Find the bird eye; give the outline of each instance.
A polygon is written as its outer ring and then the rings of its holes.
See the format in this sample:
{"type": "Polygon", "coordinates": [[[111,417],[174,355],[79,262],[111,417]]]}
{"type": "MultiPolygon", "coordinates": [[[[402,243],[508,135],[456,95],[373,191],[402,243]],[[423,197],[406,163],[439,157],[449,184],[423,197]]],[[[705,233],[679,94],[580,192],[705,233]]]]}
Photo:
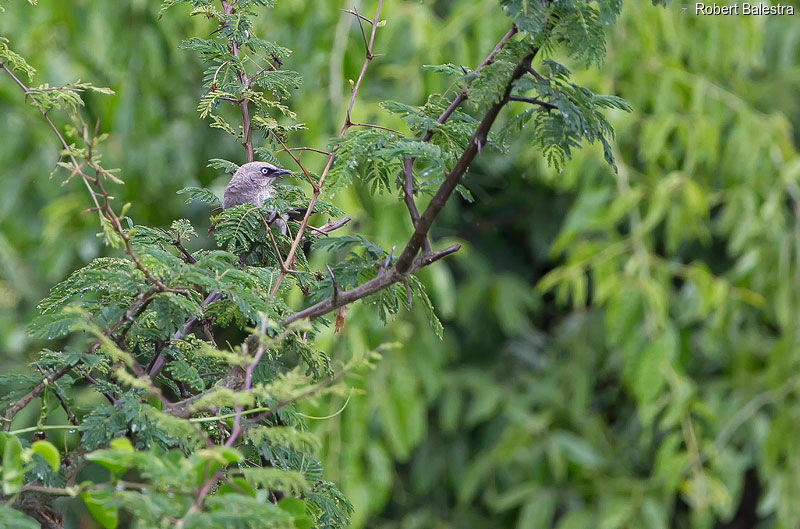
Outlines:
{"type": "Polygon", "coordinates": [[[261,170],[262,175],[267,175],[270,173],[270,169],[267,167],[262,167],[261,170]]]}

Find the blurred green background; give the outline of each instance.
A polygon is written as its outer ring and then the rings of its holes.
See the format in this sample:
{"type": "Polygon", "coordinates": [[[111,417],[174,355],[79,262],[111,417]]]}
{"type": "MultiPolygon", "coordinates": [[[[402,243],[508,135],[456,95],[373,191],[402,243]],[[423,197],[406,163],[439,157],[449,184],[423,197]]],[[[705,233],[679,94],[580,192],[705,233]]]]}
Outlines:
{"type": "MultiPolygon", "coordinates": [[[[402,343],[356,384],[364,391],[344,400],[307,404],[309,415],[335,417],[311,422],[323,440],[326,472],[357,506],[352,526],[386,529],[447,528],[796,528],[800,522],[800,269],[800,17],[702,17],[629,0],[617,25],[609,27],[608,58],[600,69],[570,64],[579,82],[596,91],[621,96],[633,106],[632,114],[612,114],[619,174],[612,174],[595,148],[580,151],[562,173],[549,169],[524,135],[504,153],[485,152],[466,177],[475,202],[454,198],[433,231],[438,244],[460,241],[463,251],[422,273],[446,329],[443,341],[434,336],[420,309],[383,326],[367,307],[351,306],[343,333],[320,339],[331,352],[343,355],[394,340],[402,343]]],[[[205,166],[209,157],[243,161],[243,149],[201,122],[195,111],[202,69],[194,56],[178,48],[182,39],[211,32],[211,23],[176,9],[158,18],[158,1],[41,0],[36,7],[12,0],[0,16],[0,33],[39,70],[37,81],[57,84],[79,79],[115,89],[115,97],[88,95],[86,113],[112,135],[105,152],[106,167],[119,167],[126,185],[113,190],[137,223],[167,226],[174,218],[188,217],[205,226],[209,211],[185,204],[175,191],[190,184],[223,190],[227,178],[205,166]]],[[[29,340],[23,328],[50,285],[105,251],[83,189],[50,177],[58,151],[51,133],[8,78],[0,77],[0,357],[6,370],[19,370],[44,344],[29,340]]],[[[387,99],[420,105],[430,93],[452,90],[449,80],[420,70],[421,64],[478,64],[511,25],[494,0],[386,1],[375,51],[386,55],[372,63],[355,109],[355,120],[403,127],[377,105],[387,99]]],[[[259,19],[256,34],[295,50],[284,66],[300,72],[306,81],[291,105],[308,128],[291,143],[324,148],[339,129],[350,87],[364,56],[361,34],[344,7],[372,13],[373,1],[284,1],[259,19]]],[[[375,196],[357,186],[333,199],[354,218],[353,228],[388,248],[405,241],[411,226],[399,197],[375,196]]]]}

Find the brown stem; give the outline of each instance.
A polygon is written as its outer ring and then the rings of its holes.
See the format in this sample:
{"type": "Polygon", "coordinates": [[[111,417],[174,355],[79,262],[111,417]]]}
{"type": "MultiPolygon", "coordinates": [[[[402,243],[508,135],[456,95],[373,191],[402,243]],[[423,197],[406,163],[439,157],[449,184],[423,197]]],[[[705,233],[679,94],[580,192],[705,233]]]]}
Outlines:
{"type": "MultiPolygon", "coordinates": [[[[365,58],[361,70],[353,88],[347,110],[344,124],[339,134],[340,139],[352,125],[351,116],[355,101],[369,65],[374,58],[373,48],[383,3],[383,0],[379,0],[375,16],[372,21],[371,33],[366,47],[365,58]]],[[[296,236],[293,241],[282,268],[291,269],[295,256],[308,225],[309,220],[319,196],[327,175],[331,168],[335,157],[335,152],[328,155],[326,163],[302,220],[296,236]]],[[[282,270],[270,292],[271,297],[275,295],[287,273],[282,270]]]]}
{"type": "MultiPolygon", "coordinates": [[[[413,195],[413,170],[414,158],[406,158],[404,161],[404,199],[415,229],[419,218],[419,213],[413,195]]],[[[473,73],[477,73],[493,62],[496,55],[519,30],[515,23],[509,30],[500,40],[495,46],[492,51],[478,66],[473,73]]],[[[456,109],[467,99],[468,86],[465,86],[458,95],[437,119],[438,124],[444,124],[456,109]]],[[[426,132],[421,141],[425,142],[429,142],[435,133],[435,129],[431,129],[426,132]]],[[[430,252],[430,245],[427,235],[423,242],[425,252],[430,252]]]]}
{"type": "Polygon", "coordinates": [[[510,96],[508,101],[524,102],[540,106],[548,110],[558,109],[557,105],[535,98],[516,96],[510,96]]]}
{"type": "Polygon", "coordinates": [[[336,221],[330,221],[324,225],[319,227],[307,226],[307,229],[324,236],[326,236],[333,231],[342,227],[351,221],[351,217],[345,217],[341,219],[336,221]]]}
{"type": "MultiPolygon", "coordinates": [[[[6,422],[2,428],[6,431],[10,429],[11,421],[16,414],[35,398],[39,396],[44,390],[47,387],[65,375],[72,369],[80,364],[80,362],[73,365],[66,365],[56,371],[44,379],[28,393],[6,409],[2,419],[6,422]]],[[[156,292],[155,288],[151,288],[150,290],[137,296],[132,304],[115,323],[103,332],[103,336],[110,336],[115,332],[126,322],[130,320],[131,314],[135,314],[142,306],[147,304],[156,292]]],[[[86,351],[86,355],[93,353],[98,349],[102,343],[101,338],[96,338],[86,351]]]]}
{"type": "Polygon", "coordinates": [[[339,292],[335,299],[329,298],[293,315],[280,323],[284,325],[306,318],[313,319],[385,288],[397,282],[403,281],[410,274],[458,250],[460,246],[456,245],[434,254],[426,253],[416,259],[433,222],[441,211],[471,163],[485,144],[490,130],[501,110],[508,103],[513,83],[523,75],[535,55],[535,52],[523,58],[514,70],[506,86],[503,96],[485,114],[462,155],[448,174],[426,209],[416,224],[414,232],[393,268],[385,274],[380,274],[373,279],[346,291],[339,292]]]}
{"type": "MultiPolygon", "coordinates": [[[[254,162],[254,152],[252,138],[251,122],[249,112],[249,98],[243,98],[239,103],[242,116],[243,144],[246,151],[247,162],[254,162]]],[[[233,13],[236,4],[235,0],[229,3],[224,0],[221,0],[221,4],[225,13],[229,15],[233,13]]],[[[239,71],[238,76],[243,89],[247,89],[251,81],[246,75],[244,71],[239,71]]],[[[232,39],[230,51],[232,55],[238,59],[240,57],[238,43],[232,39]]]]}
{"type": "Polygon", "coordinates": [[[407,274],[411,268],[414,259],[422,245],[434,220],[441,211],[462,177],[475,157],[486,143],[489,132],[500,111],[508,101],[514,81],[518,80],[524,74],[534,55],[529,53],[516,67],[510,79],[507,84],[502,98],[493,105],[484,116],[465,150],[436,193],[417,223],[414,233],[399,258],[395,266],[396,271],[400,274],[407,274]]]}

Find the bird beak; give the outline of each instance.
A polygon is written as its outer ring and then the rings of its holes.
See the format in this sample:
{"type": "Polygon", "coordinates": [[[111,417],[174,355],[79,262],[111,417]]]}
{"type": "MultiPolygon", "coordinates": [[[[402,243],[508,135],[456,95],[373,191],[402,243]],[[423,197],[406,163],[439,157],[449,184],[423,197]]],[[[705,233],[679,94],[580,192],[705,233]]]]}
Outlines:
{"type": "Polygon", "coordinates": [[[291,171],[283,169],[277,169],[273,174],[273,176],[278,177],[287,175],[291,174],[291,171]]]}

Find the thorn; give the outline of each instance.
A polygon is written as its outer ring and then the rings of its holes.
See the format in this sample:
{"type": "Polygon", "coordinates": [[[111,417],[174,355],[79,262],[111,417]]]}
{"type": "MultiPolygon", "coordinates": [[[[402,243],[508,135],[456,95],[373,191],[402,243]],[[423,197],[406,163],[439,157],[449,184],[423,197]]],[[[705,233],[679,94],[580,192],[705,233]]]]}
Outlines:
{"type": "Polygon", "coordinates": [[[384,266],[383,264],[384,269],[388,269],[388,268],[391,264],[392,259],[394,250],[397,248],[394,245],[387,256],[386,260],[384,262],[384,266]]]}
{"type": "Polygon", "coordinates": [[[392,261],[393,253],[397,247],[394,245],[381,265],[378,272],[378,277],[382,276],[391,265],[392,261]]]}

